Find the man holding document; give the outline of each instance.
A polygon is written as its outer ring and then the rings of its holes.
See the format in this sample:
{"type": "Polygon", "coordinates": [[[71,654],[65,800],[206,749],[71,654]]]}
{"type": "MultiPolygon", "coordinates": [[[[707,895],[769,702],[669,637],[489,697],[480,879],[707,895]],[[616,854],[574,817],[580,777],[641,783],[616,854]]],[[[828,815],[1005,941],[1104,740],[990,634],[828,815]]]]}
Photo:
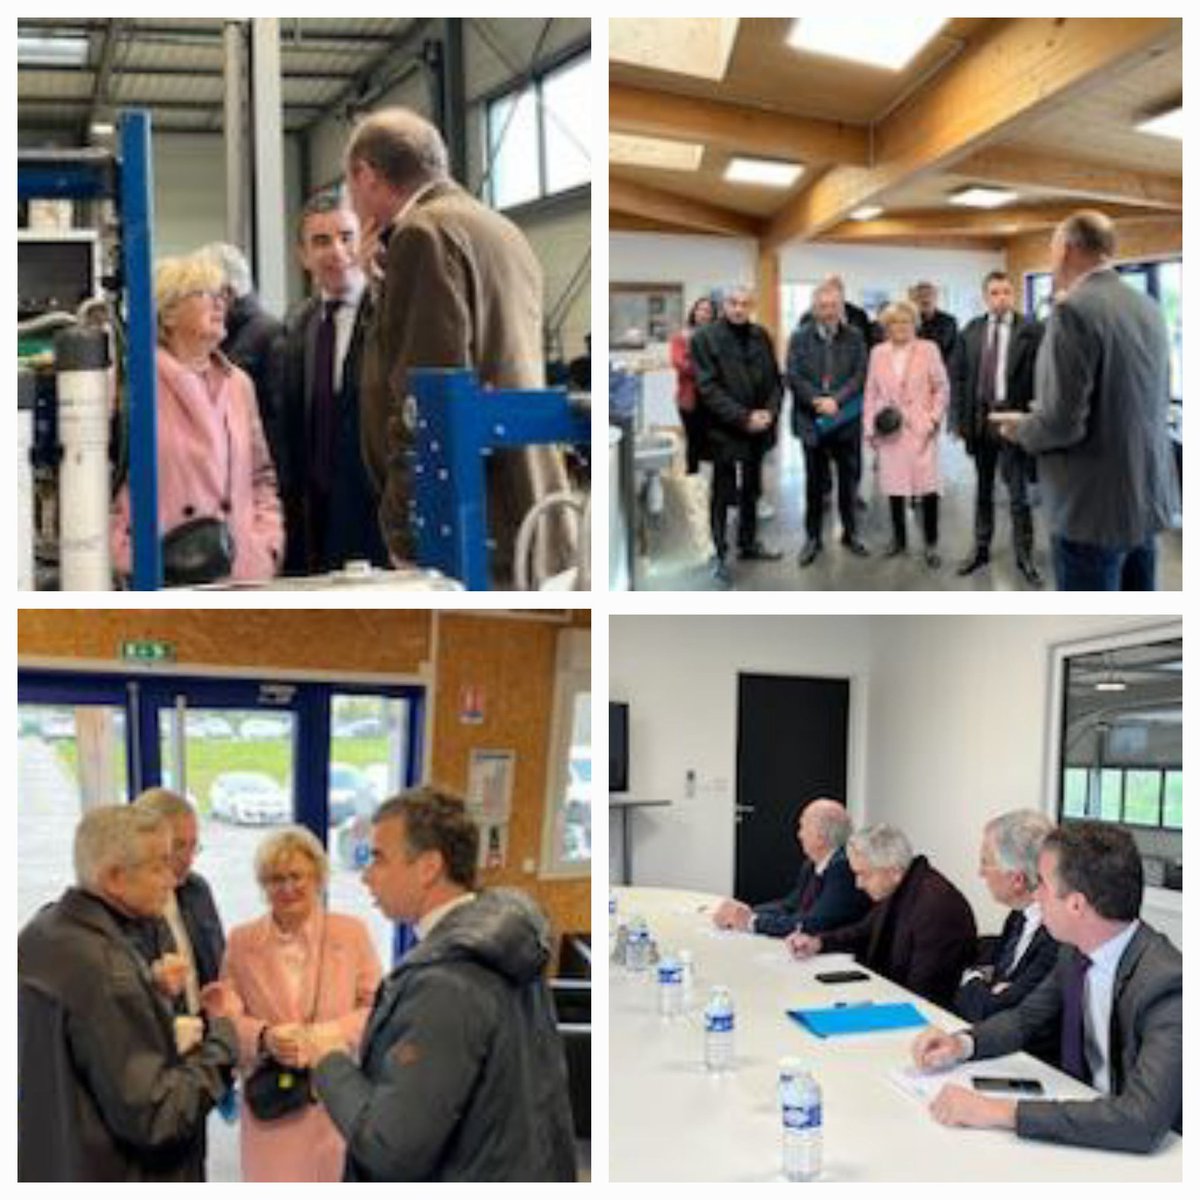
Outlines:
{"type": "Polygon", "coordinates": [[[1040,855],[1038,898],[1047,930],[1063,944],[1056,969],[1021,1004],[957,1034],[931,1028],[918,1035],[912,1050],[917,1066],[930,1071],[1023,1050],[1045,1028],[1061,1018],[1061,1067],[1100,1093],[1095,1099],[1066,1101],[994,1099],[953,1084],[945,1086],[930,1105],[933,1116],[944,1125],[1014,1129],[1023,1138],[1137,1153],[1151,1153],[1171,1129],[1182,1133],[1182,956],[1168,940],[1139,920],[1143,888],[1142,861],[1132,837],[1124,830],[1097,822],[1081,821],[1067,824],[1048,835],[1040,855]]]}

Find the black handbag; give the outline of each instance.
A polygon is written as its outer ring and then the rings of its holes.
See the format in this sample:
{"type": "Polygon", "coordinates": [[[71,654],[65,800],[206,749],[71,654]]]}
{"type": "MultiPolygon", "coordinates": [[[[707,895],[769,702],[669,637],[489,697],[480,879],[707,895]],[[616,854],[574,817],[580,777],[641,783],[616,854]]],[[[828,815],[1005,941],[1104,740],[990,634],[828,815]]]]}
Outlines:
{"type": "MultiPolygon", "coordinates": [[[[295,1068],[284,1065],[272,1056],[266,1055],[256,1068],[245,1078],[243,1086],[246,1104],[254,1116],[261,1121],[270,1122],[303,1110],[310,1104],[317,1103],[311,1084],[311,1071],[307,1068],[295,1068]]],[[[315,1018],[318,1005],[325,943],[325,929],[323,924],[311,1012],[307,1023],[311,1024],[315,1018]]]]}
{"type": "Polygon", "coordinates": [[[193,586],[211,583],[226,578],[232,573],[235,554],[234,540],[227,524],[216,517],[200,517],[185,522],[166,533],[162,539],[162,558],[164,583],[168,586],[193,586]]]}
{"type": "Polygon", "coordinates": [[[889,405],[878,411],[875,415],[873,423],[874,434],[879,437],[889,437],[899,432],[903,424],[903,417],[898,407],[889,405]]]}

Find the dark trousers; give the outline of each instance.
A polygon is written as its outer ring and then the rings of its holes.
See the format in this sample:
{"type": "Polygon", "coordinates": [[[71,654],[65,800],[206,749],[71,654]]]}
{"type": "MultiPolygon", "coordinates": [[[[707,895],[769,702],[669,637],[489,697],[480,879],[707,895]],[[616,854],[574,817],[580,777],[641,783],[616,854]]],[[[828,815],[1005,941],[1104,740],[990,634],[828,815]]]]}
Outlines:
{"type": "Polygon", "coordinates": [[[702,457],[704,438],[704,419],[699,410],[679,410],[685,432],[687,472],[688,476],[697,474],[702,457]]]}
{"type": "Polygon", "coordinates": [[[757,542],[757,504],[762,488],[762,457],[756,456],[742,461],[714,460],[710,508],[711,528],[715,551],[720,558],[726,557],[728,550],[727,523],[728,509],[737,504],[739,511],[738,545],[743,550],[752,548],[757,542]]]}
{"type": "Polygon", "coordinates": [[[819,441],[816,446],[804,445],[806,472],[806,532],[809,539],[816,542],[821,541],[824,501],[832,488],[832,475],[836,470],[838,507],[844,535],[851,537],[856,536],[856,514],[855,510],[861,459],[859,437],[836,437],[819,441]]]}
{"type": "Polygon", "coordinates": [[[1157,553],[1155,538],[1150,538],[1142,545],[1125,549],[1113,549],[1076,542],[1057,536],[1053,540],[1053,555],[1057,589],[1063,591],[1156,591],[1157,553]]]}
{"type": "MultiPolygon", "coordinates": [[[[921,497],[925,545],[930,548],[936,547],[938,540],[939,508],[939,496],[935,493],[921,497]]],[[[894,542],[899,547],[907,546],[906,509],[909,497],[891,496],[889,500],[894,542]]]]}
{"type": "Polygon", "coordinates": [[[994,536],[995,518],[995,479],[998,466],[1009,496],[1015,550],[1018,559],[1032,559],[1034,538],[1032,516],[1028,495],[1029,479],[1029,456],[1017,446],[1004,442],[987,432],[975,443],[973,451],[977,477],[975,525],[976,546],[982,550],[989,550],[994,536]]]}

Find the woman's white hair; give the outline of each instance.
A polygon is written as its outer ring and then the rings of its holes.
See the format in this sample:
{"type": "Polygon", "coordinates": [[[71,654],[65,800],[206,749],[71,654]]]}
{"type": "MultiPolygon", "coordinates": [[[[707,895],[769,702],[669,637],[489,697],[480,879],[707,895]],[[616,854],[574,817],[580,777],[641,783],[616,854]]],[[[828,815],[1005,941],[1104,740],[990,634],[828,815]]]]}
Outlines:
{"type": "Polygon", "coordinates": [[[302,826],[291,826],[269,836],[259,845],[255,858],[255,874],[260,885],[264,885],[266,878],[279,862],[296,854],[304,855],[312,862],[316,871],[319,886],[323,888],[328,880],[329,866],[327,854],[320,841],[307,829],[302,826]]]}
{"type": "Polygon", "coordinates": [[[105,871],[114,866],[129,868],[137,865],[145,858],[144,837],[169,831],[165,819],[158,813],[131,805],[112,805],[93,808],[83,816],[75,831],[73,851],[76,880],[78,885],[89,890],[96,890],[105,871]]]}
{"type": "Polygon", "coordinates": [[[864,828],[852,834],[848,841],[848,849],[874,869],[894,868],[906,871],[914,856],[910,843],[904,833],[890,825],[880,824],[864,828]]]}

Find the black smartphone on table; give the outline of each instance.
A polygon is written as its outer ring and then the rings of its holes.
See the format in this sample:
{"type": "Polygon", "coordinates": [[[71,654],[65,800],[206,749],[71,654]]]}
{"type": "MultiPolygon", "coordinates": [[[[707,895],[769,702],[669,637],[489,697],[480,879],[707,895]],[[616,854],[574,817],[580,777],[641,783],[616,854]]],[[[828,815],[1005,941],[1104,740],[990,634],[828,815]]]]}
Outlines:
{"type": "Polygon", "coordinates": [[[1042,1083],[1036,1079],[981,1076],[972,1076],[971,1082],[974,1089],[982,1093],[1016,1094],[1020,1095],[1039,1096],[1043,1095],[1045,1090],[1042,1083]]]}

